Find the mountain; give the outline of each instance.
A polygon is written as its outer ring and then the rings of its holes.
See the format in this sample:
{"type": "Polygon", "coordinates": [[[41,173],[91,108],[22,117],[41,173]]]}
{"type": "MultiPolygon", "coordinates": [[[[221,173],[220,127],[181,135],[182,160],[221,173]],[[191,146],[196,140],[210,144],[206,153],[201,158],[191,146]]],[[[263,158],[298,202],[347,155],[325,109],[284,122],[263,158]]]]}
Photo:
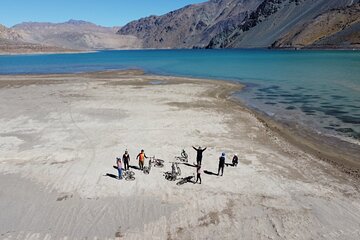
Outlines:
{"type": "Polygon", "coordinates": [[[185,48],[202,47],[206,46],[213,37],[227,29],[234,27],[241,22],[254,10],[261,4],[262,0],[212,0],[207,2],[198,4],[190,5],[175,11],[170,12],[162,16],[150,16],[130,23],[121,28],[117,33],[121,35],[133,35],[143,40],[143,47],[148,48],[185,48]]]}
{"type": "Polygon", "coordinates": [[[35,44],[26,42],[21,35],[17,32],[2,25],[0,25],[0,52],[1,54],[22,53],[32,53],[55,52],[62,52],[69,51],[71,50],[56,47],[40,45],[41,44],[35,44]]]}
{"type": "MultiPolygon", "coordinates": [[[[309,24],[320,15],[325,14],[333,9],[351,8],[360,0],[211,0],[205,3],[190,5],[180,9],[161,16],[152,16],[131,22],[120,29],[117,34],[124,35],[134,35],[143,41],[143,47],[149,48],[260,48],[274,46],[281,47],[291,45],[289,42],[282,44],[282,41],[275,45],[273,44],[283,38],[291,39],[291,33],[296,33],[307,26],[310,29],[317,24],[309,24]]],[[[357,25],[353,25],[348,30],[332,38],[328,38],[326,44],[330,44],[334,41],[335,46],[338,42],[345,41],[349,38],[357,42],[356,37],[357,25]]],[[[324,24],[326,28],[332,26],[324,24]]]]}
{"type": "Polygon", "coordinates": [[[287,34],[287,33],[311,20],[317,16],[335,8],[342,8],[355,3],[355,0],[265,0],[244,22],[238,25],[238,27],[231,31],[225,31],[212,39],[208,46],[210,48],[219,47],[230,48],[228,47],[240,48],[244,48],[248,47],[252,48],[263,47],[269,47],[276,41],[287,34]]]}
{"type": "Polygon", "coordinates": [[[11,29],[19,33],[26,42],[71,49],[84,50],[107,49],[140,48],[142,45],[140,40],[133,36],[121,36],[115,33],[118,28],[103,27],[89,22],[76,20],[69,20],[68,22],[60,23],[45,23],[31,22],[23,23],[13,26],[11,29]]]}
{"type": "Polygon", "coordinates": [[[343,8],[337,9],[333,9],[323,14],[319,15],[308,22],[295,28],[273,44],[272,47],[277,48],[304,48],[302,47],[311,48],[360,48],[360,3],[343,8]]]}

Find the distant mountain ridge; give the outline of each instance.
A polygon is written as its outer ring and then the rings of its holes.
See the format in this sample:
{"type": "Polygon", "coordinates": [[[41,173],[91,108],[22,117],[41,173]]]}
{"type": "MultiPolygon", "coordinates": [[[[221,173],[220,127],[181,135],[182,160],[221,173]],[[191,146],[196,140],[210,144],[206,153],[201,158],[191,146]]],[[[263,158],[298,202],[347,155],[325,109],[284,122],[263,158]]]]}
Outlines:
{"type": "Polygon", "coordinates": [[[211,38],[246,18],[250,12],[256,9],[263,0],[213,0],[206,2],[187,6],[183,8],[173,11],[161,16],[152,16],[131,22],[120,29],[118,34],[125,35],[134,35],[143,40],[143,46],[146,48],[183,48],[204,47],[208,44],[211,38]]]}
{"type": "Polygon", "coordinates": [[[86,51],[91,50],[152,48],[161,49],[196,48],[307,48],[313,49],[332,48],[350,49],[355,48],[360,49],[360,0],[211,0],[203,3],[189,5],[160,16],[149,16],[129,23],[122,27],[104,27],[85,21],[72,19],[64,23],[28,22],[18,24],[10,28],[0,25],[0,52],[15,52],[86,51]]]}
{"type": "Polygon", "coordinates": [[[32,53],[55,52],[62,52],[73,51],[73,50],[56,47],[50,46],[46,46],[39,44],[29,43],[25,41],[21,35],[17,32],[2,25],[0,25],[0,54],[24,53],[32,53]]]}
{"type": "Polygon", "coordinates": [[[32,43],[71,49],[84,50],[110,49],[141,48],[142,44],[140,40],[133,36],[121,36],[116,34],[116,29],[109,27],[100,26],[89,22],[78,20],[72,20],[62,23],[32,22],[27,22],[15,25],[11,29],[15,31],[21,35],[25,41],[32,43]]]}
{"type": "MultiPolygon", "coordinates": [[[[117,34],[124,35],[133,35],[142,39],[144,48],[256,48],[261,48],[275,46],[274,43],[296,29],[299,31],[299,27],[304,26],[318,16],[324,14],[334,9],[350,8],[360,1],[356,0],[212,0],[204,3],[191,5],[185,7],[161,16],[152,16],[134,21],[126,25],[119,30],[117,34]]],[[[352,34],[357,28],[351,28],[347,30],[354,36],[349,40],[358,42],[357,34],[352,34]]],[[[348,43],[349,46],[357,46],[351,43],[348,43]]],[[[351,12],[347,11],[344,15],[351,12]]],[[[332,42],[329,37],[328,41],[332,42]]]]}

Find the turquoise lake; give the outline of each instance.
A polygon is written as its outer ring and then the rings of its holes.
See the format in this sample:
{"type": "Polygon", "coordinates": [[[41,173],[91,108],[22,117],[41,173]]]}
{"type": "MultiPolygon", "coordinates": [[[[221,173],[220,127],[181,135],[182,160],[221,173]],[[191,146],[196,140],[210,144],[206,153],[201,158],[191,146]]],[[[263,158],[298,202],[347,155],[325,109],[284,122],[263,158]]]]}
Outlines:
{"type": "Polygon", "coordinates": [[[69,73],[132,68],[143,69],[149,73],[239,81],[247,86],[245,90],[235,95],[250,107],[264,112],[278,120],[296,123],[321,133],[338,137],[359,143],[360,135],[360,51],[285,51],[263,50],[131,50],[127,51],[103,51],[91,53],[72,54],[34,55],[0,56],[0,74],[69,73]]]}

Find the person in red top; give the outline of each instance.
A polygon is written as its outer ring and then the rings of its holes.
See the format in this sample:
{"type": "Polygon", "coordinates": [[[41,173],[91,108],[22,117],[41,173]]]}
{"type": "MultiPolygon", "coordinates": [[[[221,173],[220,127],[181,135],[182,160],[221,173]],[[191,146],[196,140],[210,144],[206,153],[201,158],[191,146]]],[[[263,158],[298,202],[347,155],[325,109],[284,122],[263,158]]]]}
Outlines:
{"type": "Polygon", "coordinates": [[[140,170],[143,170],[144,164],[145,157],[146,158],[148,158],[145,154],[144,150],[140,150],[142,151],[138,154],[136,159],[139,159],[139,164],[140,170]]]}

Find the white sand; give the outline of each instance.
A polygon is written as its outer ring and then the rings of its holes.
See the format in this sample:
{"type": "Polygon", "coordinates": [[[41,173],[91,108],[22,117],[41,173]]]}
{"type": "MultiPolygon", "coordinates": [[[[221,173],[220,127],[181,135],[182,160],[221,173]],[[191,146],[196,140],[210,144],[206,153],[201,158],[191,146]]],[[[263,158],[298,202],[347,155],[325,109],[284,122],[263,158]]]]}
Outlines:
{"type": "MultiPolygon", "coordinates": [[[[346,175],[328,164],[297,149],[263,126],[252,114],[224,97],[229,90],[237,87],[232,84],[223,82],[140,75],[136,72],[122,73],[107,73],[47,76],[0,76],[0,239],[107,239],[119,238],[132,239],[360,239],[360,205],[359,182],[346,175]],[[195,151],[191,149],[192,145],[208,146],[204,154],[203,169],[217,174],[218,156],[224,150],[228,156],[227,163],[235,152],[239,153],[240,163],[237,168],[226,167],[223,177],[202,173],[203,185],[189,183],[179,186],[164,179],[163,172],[170,170],[171,163],[184,147],[189,154],[191,163],[195,161],[195,151]],[[164,169],[153,168],[149,176],[135,170],[135,182],[121,181],[108,177],[107,173],[116,175],[115,157],[122,155],[127,148],[132,158],[131,165],[137,165],[135,158],[140,149],[144,149],[148,156],[154,155],[167,161],[164,169]]],[[[184,176],[194,175],[196,168],[180,165],[184,176]]]]}

